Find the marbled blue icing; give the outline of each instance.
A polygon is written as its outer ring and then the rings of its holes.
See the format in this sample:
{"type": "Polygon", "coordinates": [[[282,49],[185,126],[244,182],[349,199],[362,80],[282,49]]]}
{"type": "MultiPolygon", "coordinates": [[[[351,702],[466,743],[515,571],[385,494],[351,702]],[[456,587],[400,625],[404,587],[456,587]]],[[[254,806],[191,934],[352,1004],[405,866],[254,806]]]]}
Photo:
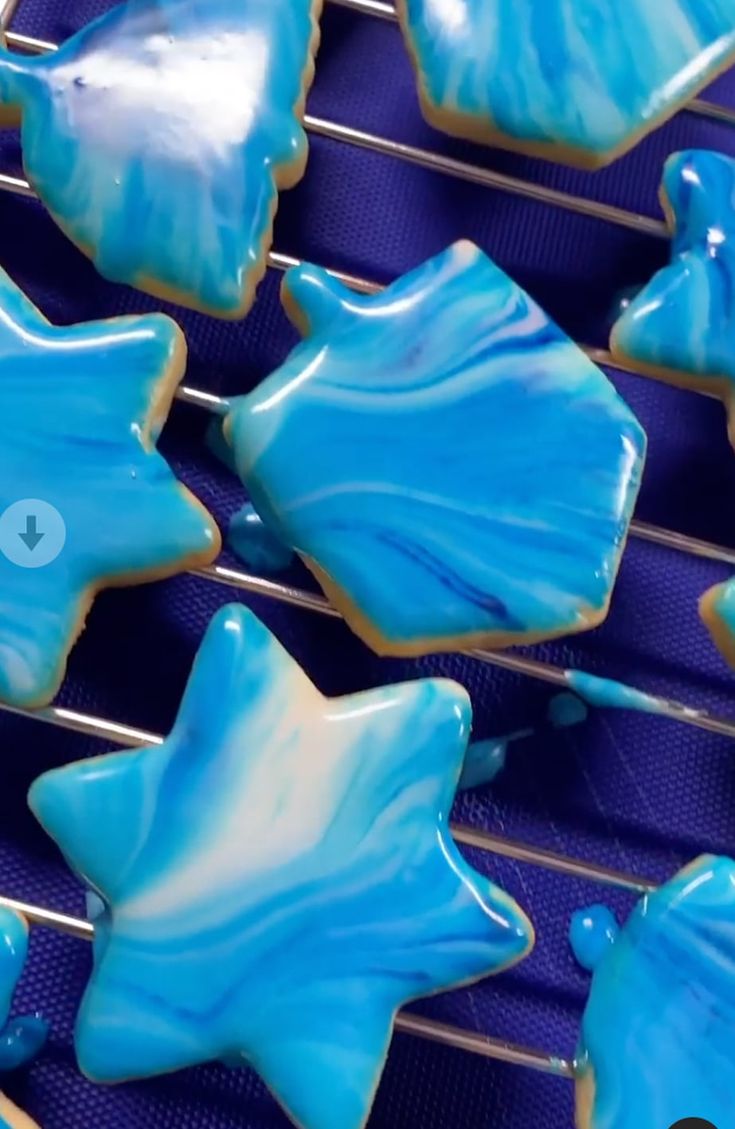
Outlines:
{"type": "Polygon", "coordinates": [[[719,1129],[728,1129],[733,1123],[733,1081],[735,1070],[735,864],[731,859],[704,857],[643,900],[597,966],[582,1024],[579,1067],[579,1125],[596,1129],[666,1129],[684,1118],[696,1117],[710,1121],[719,1129]],[[581,1115],[592,1098],[591,1116],[581,1115]]]}
{"type": "Polygon", "coordinates": [[[628,148],[701,88],[735,56],[735,0],[629,0],[615,4],[593,0],[398,0],[406,37],[419,70],[422,99],[428,118],[441,128],[480,140],[497,141],[509,147],[591,165],[601,165],[628,148]]]}
{"type": "Polygon", "coordinates": [[[624,709],[653,714],[661,714],[663,706],[659,699],[620,682],[595,676],[579,670],[565,670],[566,680],[571,689],[590,705],[603,708],[624,709]]]}
{"type": "Polygon", "coordinates": [[[62,678],[67,654],[82,624],[95,590],[121,577],[133,583],[214,558],[220,544],[216,525],[192,495],[180,485],[153,445],[183,367],[185,348],[181,332],[171,320],[159,315],[123,318],[62,328],[51,327],[4,273],[0,274],[0,514],[21,499],[41,499],[56,508],[66,525],[66,541],[57,559],[39,568],[20,567],[0,552],[0,698],[20,706],[38,705],[52,698],[62,678]]]}
{"type": "Polygon", "coordinates": [[[710,151],[688,151],[671,155],[664,169],[662,196],[668,210],[672,232],[671,261],[637,294],[613,329],[610,347],[615,354],[654,369],[662,377],[719,393],[729,406],[735,389],[735,182],[735,159],[710,151]]]}
{"type": "Polygon", "coordinates": [[[610,946],[615,942],[619,929],[616,919],[608,907],[600,904],[596,904],[576,912],[571,918],[569,932],[569,942],[576,960],[586,971],[594,971],[610,946]]]}
{"type": "Polygon", "coordinates": [[[95,968],[79,1014],[76,1042],[81,1067],[89,1077],[107,1081],[158,1074],[215,1058],[251,1062],[302,1129],[357,1129],[364,1124],[389,1044],[394,1013],[406,1000],[477,978],[522,958],[532,942],[532,927],[513,901],[466,865],[449,836],[448,819],[468,739],[472,711],[466,691],[451,681],[427,680],[326,700],[254,615],[236,604],[217,613],[203,641],[173,732],[160,747],[96,758],[45,773],[31,788],[30,806],[87,884],[101,896],[107,909],[96,918],[95,968]]]}
{"type": "Polygon", "coordinates": [[[550,724],[555,728],[569,728],[583,723],[587,720],[589,712],[587,705],[577,694],[563,692],[552,697],[549,703],[547,714],[550,724]]]}
{"type": "Polygon", "coordinates": [[[230,518],[226,538],[226,543],[233,553],[251,569],[268,573],[276,573],[287,569],[292,562],[294,555],[292,550],[271,533],[255,510],[251,503],[247,502],[230,518]]]}
{"type": "Polygon", "coordinates": [[[25,966],[28,950],[28,928],[24,918],[4,907],[0,907],[0,1072],[10,1071],[24,1065],[36,1055],[46,1041],[48,1030],[47,1024],[39,1016],[29,1015],[9,1021],[12,998],[25,966]]]}
{"type": "Polygon", "coordinates": [[[604,619],[641,474],[645,449],[645,434],[605,377],[522,290],[472,244],[463,241],[371,297],[352,293],[318,267],[302,266],[289,272],[284,283],[290,307],[309,336],[256,391],[235,401],[225,428],[241,475],[257,511],[276,536],[294,548],[314,570],[355,630],[379,651],[409,655],[478,643],[495,645],[582,630],[604,619]]]}
{"type": "Polygon", "coordinates": [[[0,56],[0,100],[21,110],[23,158],[26,174],[58,224],[93,260],[103,276],[223,317],[243,316],[251,304],[270,241],[278,184],[293,184],[302,173],[307,153],[306,138],[294,110],[310,77],[316,0],[128,0],[68,40],[56,53],[36,59],[0,56]]]}

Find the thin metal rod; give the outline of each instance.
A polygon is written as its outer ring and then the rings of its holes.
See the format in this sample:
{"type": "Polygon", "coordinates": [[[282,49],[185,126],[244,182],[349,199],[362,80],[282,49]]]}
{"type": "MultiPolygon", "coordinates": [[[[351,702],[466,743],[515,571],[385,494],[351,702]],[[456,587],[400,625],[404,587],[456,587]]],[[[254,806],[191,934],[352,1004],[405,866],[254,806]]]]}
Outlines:
{"type": "Polygon", "coordinates": [[[14,16],[20,0],[0,0],[0,28],[3,32],[7,31],[8,26],[14,16]]]}
{"type": "MultiPolygon", "coordinates": [[[[394,1026],[396,1031],[431,1041],[483,1057],[570,1079],[574,1078],[574,1067],[571,1061],[534,1049],[530,1049],[488,1036],[449,1025],[409,1013],[402,1012],[397,1015],[394,1026]]],[[[23,915],[31,924],[50,929],[89,942],[94,940],[94,925],[86,920],[10,898],[0,896],[0,905],[23,915]]]]}
{"type": "MultiPolygon", "coordinates": [[[[383,0],[331,0],[331,4],[365,15],[396,23],[398,18],[394,5],[383,0]]],[[[680,109],[696,115],[706,117],[730,125],[735,125],[735,111],[723,106],[696,97],[680,109]]]]}
{"type": "MultiPolygon", "coordinates": [[[[578,878],[582,878],[627,890],[645,892],[654,886],[649,880],[517,842],[460,824],[452,824],[451,830],[457,841],[490,853],[538,866],[578,878]]],[[[165,739],[159,734],[96,716],[53,706],[37,710],[29,710],[0,703],[0,709],[25,718],[42,722],[93,737],[112,741],[126,748],[137,748],[160,745],[165,739]]]]}

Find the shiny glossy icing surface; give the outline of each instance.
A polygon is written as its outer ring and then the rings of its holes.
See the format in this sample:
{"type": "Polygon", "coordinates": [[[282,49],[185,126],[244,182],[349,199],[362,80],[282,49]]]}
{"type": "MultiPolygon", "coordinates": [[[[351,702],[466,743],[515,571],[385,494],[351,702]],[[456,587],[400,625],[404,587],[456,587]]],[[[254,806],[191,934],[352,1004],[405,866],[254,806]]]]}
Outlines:
{"type": "Polygon", "coordinates": [[[659,1125],[668,1128],[683,1119],[697,1116],[719,1127],[732,1125],[735,1060],[735,862],[726,858],[703,857],[658,890],[645,897],[597,965],[582,1025],[578,1101],[579,1124],[592,1129],[642,1129],[659,1125]]]}
{"type": "Polygon", "coordinates": [[[48,1029],[45,1021],[38,1016],[30,1015],[10,1020],[12,998],[23,971],[28,954],[28,928],[24,918],[4,907],[0,907],[0,1072],[16,1069],[31,1060],[45,1043],[48,1029]]]}
{"type": "Polygon", "coordinates": [[[173,732],[160,747],[98,758],[52,771],[36,781],[29,796],[32,809],[104,906],[96,909],[95,969],[78,1018],[77,1047],[81,1068],[94,1079],[114,1080],[156,1074],[215,1058],[252,1064],[302,1129],[356,1129],[364,1124],[390,1040],[394,1013],[406,1000],[483,976],[521,958],[532,943],[532,927],[513,901],[467,865],[451,841],[447,823],[469,734],[471,711],[466,691],[447,680],[427,680],[326,700],[255,616],[242,606],[229,606],[215,616],[203,642],[173,732]]]}
{"type": "Polygon", "coordinates": [[[663,376],[730,398],[735,387],[735,305],[731,299],[735,280],[735,160],[711,151],[686,151],[672,155],[666,163],[661,191],[672,226],[671,261],[634,297],[614,327],[610,346],[617,355],[627,357],[663,376]]]}
{"type": "Polygon", "coordinates": [[[620,682],[592,675],[583,671],[569,669],[564,672],[567,683],[574,692],[590,705],[602,708],[624,709],[653,714],[660,714],[662,710],[661,700],[620,682]]]}
{"type": "Polygon", "coordinates": [[[130,317],[60,328],[49,325],[4,273],[0,272],[0,635],[0,697],[17,705],[37,705],[52,698],[62,677],[67,653],[82,625],[95,590],[120,577],[133,583],[213,558],[220,543],[215,524],[193,497],[181,486],[153,445],[183,367],[184,339],[174,322],[162,316],[130,317]],[[20,542],[30,532],[31,542],[20,542]]]}
{"type": "Polygon", "coordinates": [[[314,570],[356,631],[378,650],[407,654],[464,645],[473,640],[498,644],[581,630],[604,618],[642,471],[645,433],[605,377],[522,290],[471,243],[458,243],[377,295],[366,297],[350,292],[319,268],[304,266],[291,270],[284,281],[287,307],[309,336],[255,392],[236,401],[225,428],[241,475],[256,508],[276,536],[297,550],[314,570]]]}
{"type": "Polygon", "coordinates": [[[590,165],[602,164],[629,147],[725,67],[735,54],[735,0],[627,0],[622,4],[588,0],[398,0],[404,28],[421,77],[422,98],[432,122],[447,130],[483,140],[502,139],[511,147],[590,165]]]}
{"type": "Polygon", "coordinates": [[[104,276],[221,316],[242,316],[250,305],[270,241],[278,184],[294,183],[304,168],[307,141],[293,108],[300,102],[315,43],[314,0],[128,0],[73,36],[56,53],[38,59],[0,58],[0,100],[21,108],[23,157],[26,174],[58,223],[93,260],[104,276]]]}

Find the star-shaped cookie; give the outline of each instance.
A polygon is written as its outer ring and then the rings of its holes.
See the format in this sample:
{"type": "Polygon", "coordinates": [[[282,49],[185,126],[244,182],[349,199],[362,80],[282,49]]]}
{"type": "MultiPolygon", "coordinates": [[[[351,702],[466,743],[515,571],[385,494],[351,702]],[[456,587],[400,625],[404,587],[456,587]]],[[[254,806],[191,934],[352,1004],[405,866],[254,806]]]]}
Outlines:
{"type": "Polygon", "coordinates": [[[660,195],[672,236],[671,261],[632,299],[613,328],[610,345],[613,355],[621,362],[677,386],[693,388],[719,396],[727,408],[731,443],[735,446],[735,306],[733,299],[735,276],[735,159],[713,151],[693,150],[672,154],[665,166],[660,195]]]}
{"type": "Polygon", "coordinates": [[[428,121],[446,132],[541,157],[595,169],[615,159],[671,115],[735,59],[735,0],[511,0],[396,0],[406,41],[418,72],[421,103],[428,121]]]}
{"type": "Polygon", "coordinates": [[[578,1066],[577,1129],[664,1129],[709,1124],[722,1129],[733,1124],[735,1059],[735,863],[730,858],[703,856],[641,902],[612,945],[605,945],[597,964],[583,1021],[578,1066]]]}
{"type": "Polygon", "coordinates": [[[468,739],[471,711],[466,691],[447,680],[425,680],[326,700],[253,613],[236,604],[217,613],[204,639],[174,728],[161,747],[105,756],[46,773],[31,787],[30,806],[72,865],[103,900],[93,974],[79,1014],[76,1040],[80,1067],[93,1079],[111,1081],[162,1073],[215,1058],[251,1063],[302,1129],[359,1129],[365,1122],[388,1048],[394,1015],[403,1002],[487,975],[519,960],[532,946],[532,927],[513,901],[465,864],[450,838],[447,822],[468,739]]]}
{"type": "Polygon", "coordinates": [[[320,0],[127,0],[69,39],[56,53],[37,59],[0,55],[0,97],[7,119],[21,118],[25,174],[60,227],[92,259],[103,276],[220,317],[241,317],[248,311],[265,268],[279,188],[289,188],[302,177],[307,157],[307,141],[300,123],[305,96],[312,79],[320,0]]]}
{"type": "Polygon", "coordinates": [[[320,269],[304,265],[289,272],[284,283],[285,306],[307,338],[260,388],[236,401],[224,426],[239,472],[267,529],[301,555],[356,632],[380,653],[409,654],[536,641],[592,627],[605,618],[641,476],[645,451],[645,433],[605,376],[510,278],[472,244],[462,241],[374,296],[357,296],[320,269]]]}
{"type": "Polygon", "coordinates": [[[81,629],[95,593],[103,587],[162,577],[213,560],[221,541],[216,525],[198,501],[177,480],[154,445],[184,368],[186,351],[183,335],[174,322],[161,315],[122,318],[61,328],[51,326],[4,273],[0,272],[0,639],[0,698],[17,706],[37,706],[50,701],[62,681],[68,652],[81,629]]]}

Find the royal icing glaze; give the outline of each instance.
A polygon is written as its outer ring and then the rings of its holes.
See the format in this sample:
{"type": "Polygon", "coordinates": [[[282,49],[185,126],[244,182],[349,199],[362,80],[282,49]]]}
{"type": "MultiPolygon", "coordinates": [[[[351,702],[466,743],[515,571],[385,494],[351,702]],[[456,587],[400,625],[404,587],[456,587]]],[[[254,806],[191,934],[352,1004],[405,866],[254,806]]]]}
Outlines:
{"type": "Polygon", "coordinates": [[[448,819],[469,735],[471,710],[467,693],[454,682],[432,679],[326,700],[256,617],[239,605],[218,612],[205,636],[173,731],[160,747],[98,758],[45,773],[31,788],[30,806],[75,869],[104,902],[96,911],[95,968],[79,1014],[76,1039],[80,1067],[93,1079],[111,1081],[166,1072],[214,1058],[251,1063],[302,1129],[358,1129],[365,1121],[388,1047],[395,1012],[406,1000],[478,978],[520,960],[533,943],[532,927],[513,901],[465,864],[449,835],[448,819]]]}
{"type": "Polygon", "coordinates": [[[177,480],[154,445],[185,364],[185,345],[182,333],[171,320],[160,315],[122,318],[61,328],[50,325],[4,273],[0,271],[0,422],[2,458],[0,477],[0,698],[17,706],[36,706],[51,700],[63,677],[67,654],[81,628],[95,593],[102,587],[123,582],[136,583],[211,561],[219,549],[219,533],[208,513],[177,480]]]}
{"type": "Polygon", "coordinates": [[[637,140],[673,113],[735,58],[735,0],[630,0],[618,5],[587,0],[398,0],[398,12],[418,74],[423,111],[432,125],[451,133],[538,156],[591,167],[604,165],[633,146],[637,140]]]}
{"type": "Polygon", "coordinates": [[[461,791],[488,786],[504,769],[510,744],[533,735],[533,729],[523,729],[504,737],[485,739],[471,742],[466,753],[457,791],[461,791]]]}
{"type": "Polygon", "coordinates": [[[217,316],[240,317],[247,313],[264,270],[279,189],[295,184],[304,172],[308,144],[300,122],[305,94],[312,80],[319,0],[128,0],[74,35],[55,53],[36,58],[0,55],[0,97],[8,117],[20,116],[25,174],[56,221],[106,277],[217,316]]]}
{"type": "Polygon", "coordinates": [[[707,591],[701,599],[699,607],[701,617],[710,632],[713,641],[729,664],[735,669],[735,578],[729,581],[715,586],[707,591]]]}
{"type": "Polygon", "coordinates": [[[570,688],[589,705],[602,708],[623,709],[652,714],[660,714],[665,711],[665,703],[660,699],[621,682],[592,675],[580,670],[569,669],[564,672],[566,681],[570,688]]]}
{"type": "Polygon", "coordinates": [[[665,165],[661,193],[672,236],[671,261],[634,297],[613,327],[610,348],[616,358],[665,381],[714,393],[724,400],[730,419],[731,442],[735,443],[732,416],[735,388],[735,306],[731,298],[735,279],[735,161],[719,153],[693,150],[672,155],[665,165]]]}
{"type": "Polygon", "coordinates": [[[597,964],[582,1025],[579,1061],[577,1123],[580,1129],[647,1129],[656,1126],[668,1128],[695,1116],[722,1128],[732,1124],[735,1065],[735,975],[735,862],[726,858],[702,857],[658,890],[644,898],[597,964]]]}
{"type": "Polygon", "coordinates": [[[374,296],[354,295],[320,268],[303,265],[289,272],[284,283],[285,306],[308,336],[280,368],[250,395],[236,399],[224,426],[237,466],[257,511],[275,536],[298,551],[355,630],[379,653],[405,654],[543,639],[592,627],[605,617],[643,466],[646,436],[604,375],[513,281],[472,244],[462,241],[374,296]]]}

